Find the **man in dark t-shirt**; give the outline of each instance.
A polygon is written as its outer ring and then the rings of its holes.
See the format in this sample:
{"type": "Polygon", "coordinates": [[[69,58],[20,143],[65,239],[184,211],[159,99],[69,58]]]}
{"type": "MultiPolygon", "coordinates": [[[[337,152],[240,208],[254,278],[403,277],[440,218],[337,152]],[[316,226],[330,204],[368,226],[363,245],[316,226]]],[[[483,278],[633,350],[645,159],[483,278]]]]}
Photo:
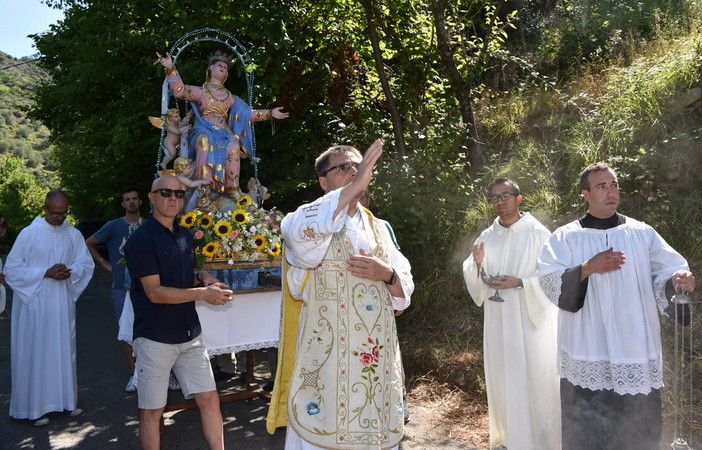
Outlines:
{"type": "Polygon", "coordinates": [[[167,400],[168,380],[171,369],[176,374],[185,398],[194,397],[201,414],[204,435],[210,449],[224,449],[223,424],[215,383],[206,349],[202,343],[201,328],[194,302],[199,299],[215,305],[222,305],[231,300],[233,291],[207,272],[200,272],[195,276],[194,242],[191,233],[177,223],[176,218],[183,206],[185,190],[177,177],[166,175],[153,181],[149,198],[153,206],[153,216],[132,234],[125,247],[125,255],[132,280],[131,295],[134,311],[133,345],[136,357],[139,382],[138,396],[140,441],[144,449],[160,449],[159,423],[167,400]],[[202,283],[203,287],[195,287],[196,283],[202,283]]]}

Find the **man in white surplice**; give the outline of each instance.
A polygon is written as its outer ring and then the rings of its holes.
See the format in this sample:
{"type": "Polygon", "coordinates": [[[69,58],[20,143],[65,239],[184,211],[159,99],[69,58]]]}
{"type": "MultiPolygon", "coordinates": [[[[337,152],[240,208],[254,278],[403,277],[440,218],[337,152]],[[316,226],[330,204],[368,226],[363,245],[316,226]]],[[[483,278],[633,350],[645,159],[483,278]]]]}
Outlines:
{"type": "Polygon", "coordinates": [[[478,306],[484,306],[484,361],[489,413],[490,448],[503,446],[509,449],[542,450],[560,449],[560,409],[556,363],[556,338],[557,308],[551,304],[539,286],[537,256],[551,233],[528,212],[520,212],[519,207],[523,200],[517,183],[509,179],[499,178],[490,183],[488,198],[498,216],[490,227],[483,231],[473,246],[472,253],[463,264],[464,277],[471,296],[478,306]],[[503,301],[494,301],[496,289],[503,301]]]}
{"type": "Polygon", "coordinates": [[[335,448],[356,449],[365,448],[391,448],[397,446],[403,434],[403,385],[401,364],[393,311],[407,309],[414,288],[409,262],[394,246],[385,226],[358,203],[371,178],[373,167],[382,153],[382,141],[376,140],[363,156],[352,146],[334,146],[317,158],[315,167],[324,196],[286,216],[281,227],[286,246],[286,259],[291,264],[286,277],[292,297],[306,302],[301,315],[298,343],[288,397],[286,449],[335,448]]]}
{"type": "Polygon", "coordinates": [[[558,365],[561,382],[563,449],[607,449],[658,450],[661,433],[661,404],[660,389],[663,385],[662,354],[658,310],[663,312],[670,307],[669,299],[677,290],[693,291],[696,282],[684,258],[668,245],[652,227],[617,212],[620,196],[617,176],[607,163],[593,163],[580,174],[581,194],[588,203],[588,212],[584,217],[557,229],[539,255],[540,283],[550,300],[559,307],[558,350],[558,365]]]}
{"type": "Polygon", "coordinates": [[[31,224],[20,232],[7,258],[5,269],[6,281],[13,291],[13,299],[11,321],[11,371],[12,385],[10,413],[13,418],[36,420],[34,424],[38,426],[47,425],[49,421],[44,415],[50,412],[68,411],[74,416],[83,412],[77,406],[75,302],[88,284],[93,274],[94,264],[80,232],[65,222],[69,206],[68,197],[61,191],[54,190],[47,194],[44,206],[45,217],[36,217],[31,224]]]}

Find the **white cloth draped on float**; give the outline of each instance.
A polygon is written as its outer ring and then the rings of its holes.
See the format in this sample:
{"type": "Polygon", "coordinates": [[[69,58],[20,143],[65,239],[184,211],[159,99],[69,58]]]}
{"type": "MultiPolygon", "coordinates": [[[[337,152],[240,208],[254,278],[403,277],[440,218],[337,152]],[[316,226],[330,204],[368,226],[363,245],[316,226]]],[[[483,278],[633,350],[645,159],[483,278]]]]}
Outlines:
{"type": "Polygon", "coordinates": [[[94,264],[80,232],[66,223],[56,227],[48,224],[43,217],[36,217],[30,226],[22,230],[8,256],[5,271],[7,283],[14,290],[11,323],[11,355],[12,389],[10,416],[19,419],[36,419],[51,411],[75,410],[77,401],[75,302],[88,284],[93,274],[94,264]],[[56,280],[44,277],[47,269],[60,262],[71,269],[71,276],[65,280],[56,280]]]}
{"type": "Polygon", "coordinates": [[[127,291],[121,316],[119,321],[118,340],[124,341],[131,344],[133,340],[133,327],[134,315],[130,292],[127,291]]]}
{"type": "MultiPolygon", "coordinates": [[[[234,300],[224,305],[212,305],[202,301],[196,301],[196,308],[202,328],[203,342],[210,355],[217,355],[264,348],[277,347],[279,338],[281,291],[267,291],[234,295],[234,300]]],[[[133,308],[128,292],[121,318],[118,339],[131,343],[134,317],[133,308]]]]}

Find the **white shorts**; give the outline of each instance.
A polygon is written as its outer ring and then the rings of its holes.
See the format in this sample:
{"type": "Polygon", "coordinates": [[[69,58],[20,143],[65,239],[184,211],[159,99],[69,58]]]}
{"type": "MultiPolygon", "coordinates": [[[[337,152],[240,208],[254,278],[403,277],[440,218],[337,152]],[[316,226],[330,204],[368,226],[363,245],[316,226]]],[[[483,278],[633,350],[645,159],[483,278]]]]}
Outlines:
{"type": "Polygon", "coordinates": [[[185,398],[190,399],[195,394],[217,390],[207,351],[202,342],[202,338],[199,336],[188,342],[180,344],[167,344],[158,342],[141,337],[133,341],[133,349],[137,360],[138,384],[138,408],[143,409],[159,409],[165,407],[167,401],[169,376],[172,369],[175,374],[185,398]]]}

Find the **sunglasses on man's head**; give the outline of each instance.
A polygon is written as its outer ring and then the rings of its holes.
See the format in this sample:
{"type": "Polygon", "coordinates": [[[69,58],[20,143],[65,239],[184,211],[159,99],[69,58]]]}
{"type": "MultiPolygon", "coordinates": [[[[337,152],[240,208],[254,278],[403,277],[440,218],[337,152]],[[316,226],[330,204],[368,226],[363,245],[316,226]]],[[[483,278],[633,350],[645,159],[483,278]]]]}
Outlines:
{"type": "Polygon", "coordinates": [[[174,193],[176,198],[184,198],[185,192],[184,190],[175,190],[167,188],[162,188],[152,191],[152,193],[154,193],[158,192],[162,197],[167,198],[171,197],[174,193]]]}

